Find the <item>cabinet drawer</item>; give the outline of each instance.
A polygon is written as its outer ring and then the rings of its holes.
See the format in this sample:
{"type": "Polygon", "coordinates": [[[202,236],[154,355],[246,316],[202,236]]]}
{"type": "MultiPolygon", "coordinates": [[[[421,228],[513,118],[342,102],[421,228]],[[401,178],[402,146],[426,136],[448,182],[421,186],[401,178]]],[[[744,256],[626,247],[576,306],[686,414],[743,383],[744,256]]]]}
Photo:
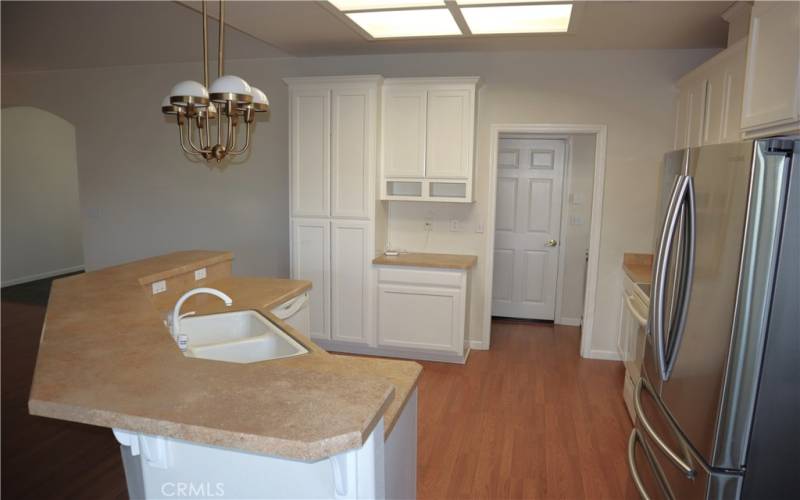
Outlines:
{"type": "Polygon", "coordinates": [[[389,267],[379,267],[378,277],[379,283],[404,283],[420,285],[426,285],[446,287],[461,287],[464,279],[465,271],[436,270],[413,268],[389,267]]]}

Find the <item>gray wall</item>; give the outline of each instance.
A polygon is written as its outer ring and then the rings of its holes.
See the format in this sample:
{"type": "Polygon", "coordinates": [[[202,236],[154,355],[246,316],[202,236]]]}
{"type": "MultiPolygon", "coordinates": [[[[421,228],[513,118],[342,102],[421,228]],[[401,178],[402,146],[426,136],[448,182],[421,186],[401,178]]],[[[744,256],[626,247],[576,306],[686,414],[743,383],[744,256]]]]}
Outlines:
{"type": "Polygon", "coordinates": [[[561,319],[580,320],[583,314],[586,264],[586,252],[589,248],[592,197],[595,156],[595,139],[593,135],[576,134],[570,137],[570,154],[567,184],[564,193],[566,200],[566,209],[562,215],[562,223],[565,240],[563,244],[560,258],[564,260],[564,272],[559,278],[562,282],[561,305],[561,319]],[[574,218],[579,218],[581,223],[574,218]]]}
{"type": "Polygon", "coordinates": [[[198,65],[164,65],[2,75],[3,105],[34,105],[61,115],[76,126],[86,264],[90,269],[182,248],[230,249],[236,253],[235,273],[284,276],[288,274],[288,94],[281,77],[305,75],[380,74],[387,76],[475,75],[484,78],[479,94],[476,145],[476,204],[456,207],[427,203],[391,203],[389,231],[393,246],[415,250],[422,245],[416,222],[431,215],[435,227],[446,227],[450,218],[462,218],[466,232],[435,231],[427,248],[431,251],[474,253],[480,258],[471,289],[469,335],[472,340],[482,340],[485,234],[475,233],[476,222],[485,220],[488,200],[489,126],[498,123],[546,123],[607,124],[608,144],[593,355],[609,357],[615,352],[616,323],[619,295],[604,292],[620,285],[620,266],[623,251],[649,252],[653,225],[657,172],[661,157],[672,145],[674,80],[716,52],[710,50],[621,51],[564,51],[421,54],[229,61],[227,68],[267,92],[273,106],[269,121],[258,124],[250,160],[222,171],[187,161],[179,151],[175,127],[160,116],[159,103],[174,82],[200,75],[198,65]]]}
{"type": "Polygon", "coordinates": [[[160,113],[160,101],[177,81],[200,77],[200,66],[193,64],[141,66],[3,75],[2,105],[34,105],[58,114],[76,126],[77,147],[86,267],[90,270],[145,257],[188,248],[231,250],[235,253],[234,271],[241,274],[289,276],[288,238],[289,234],[287,92],[282,81],[281,59],[271,63],[261,61],[245,66],[233,61],[228,63],[229,72],[242,75],[266,92],[273,102],[270,116],[258,122],[253,135],[252,153],[243,162],[227,164],[221,169],[215,164],[187,160],[180,150],[176,125],[160,113]]]}

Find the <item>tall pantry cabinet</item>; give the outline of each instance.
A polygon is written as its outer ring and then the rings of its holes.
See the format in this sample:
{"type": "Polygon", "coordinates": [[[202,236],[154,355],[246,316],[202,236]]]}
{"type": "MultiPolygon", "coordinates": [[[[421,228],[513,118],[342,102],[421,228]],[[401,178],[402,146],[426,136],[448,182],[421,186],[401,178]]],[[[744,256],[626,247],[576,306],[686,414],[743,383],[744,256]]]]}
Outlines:
{"type": "Polygon", "coordinates": [[[328,342],[374,345],[374,280],[371,262],[376,253],[383,250],[386,217],[375,195],[377,164],[377,135],[380,88],[382,80],[380,76],[288,78],[290,105],[291,273],[293,278],[313,281],[313,287],[310,293],[311,321],[311,336],[323,346],[328,342]]]}

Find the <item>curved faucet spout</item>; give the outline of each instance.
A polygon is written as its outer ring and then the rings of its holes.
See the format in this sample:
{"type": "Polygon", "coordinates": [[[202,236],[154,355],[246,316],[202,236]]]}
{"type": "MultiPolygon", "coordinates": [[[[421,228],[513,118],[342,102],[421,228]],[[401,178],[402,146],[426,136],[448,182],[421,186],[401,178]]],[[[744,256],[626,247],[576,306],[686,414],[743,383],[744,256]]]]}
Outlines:
{"type": "Polygon", "coordinates": [[[179,323],[181,318],[180,311],[184,303],[192,296],[200,294],[207,294],[215,296],[223,300],[226,306],[230,307],[234,303],[230,296],[219,290],[207,287],[199,287],[191,290],[182,295],[177,302],[172,313],[172,334],[176,339],[180,333],[180,327],[179,323]]]}

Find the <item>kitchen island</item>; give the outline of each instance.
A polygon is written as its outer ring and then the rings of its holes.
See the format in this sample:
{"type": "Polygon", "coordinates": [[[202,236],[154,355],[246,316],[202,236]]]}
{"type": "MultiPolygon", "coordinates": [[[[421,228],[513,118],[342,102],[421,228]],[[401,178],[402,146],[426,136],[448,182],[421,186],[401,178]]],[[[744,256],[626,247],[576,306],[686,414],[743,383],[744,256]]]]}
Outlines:
{"type": "Polygon", "coordinates": [[[169,496],[162,488],[193,490],[196,496],[239,497],[296,497],[359,498],[413,496],[415,489],[416,429],[416,384],[422,368],[414,362],[331,355],[270,313],[274,307],[308,290],[312,284],[302,281],[231,276],[232,255],[228,252],[190,251],[169,254],[54,281],[43,329],[29,403],[31,414],[113,428],[121,445],[131,497],[169,496]],[[185,357],[163,322],[182,293],[199,286],[218,288],[234,300],[231,308],[207,296],[193,296],[182,309],[202,315],[234,310],[255,310],[304,346],[309,353],[287,358],[244,364],[185,357]]]}

